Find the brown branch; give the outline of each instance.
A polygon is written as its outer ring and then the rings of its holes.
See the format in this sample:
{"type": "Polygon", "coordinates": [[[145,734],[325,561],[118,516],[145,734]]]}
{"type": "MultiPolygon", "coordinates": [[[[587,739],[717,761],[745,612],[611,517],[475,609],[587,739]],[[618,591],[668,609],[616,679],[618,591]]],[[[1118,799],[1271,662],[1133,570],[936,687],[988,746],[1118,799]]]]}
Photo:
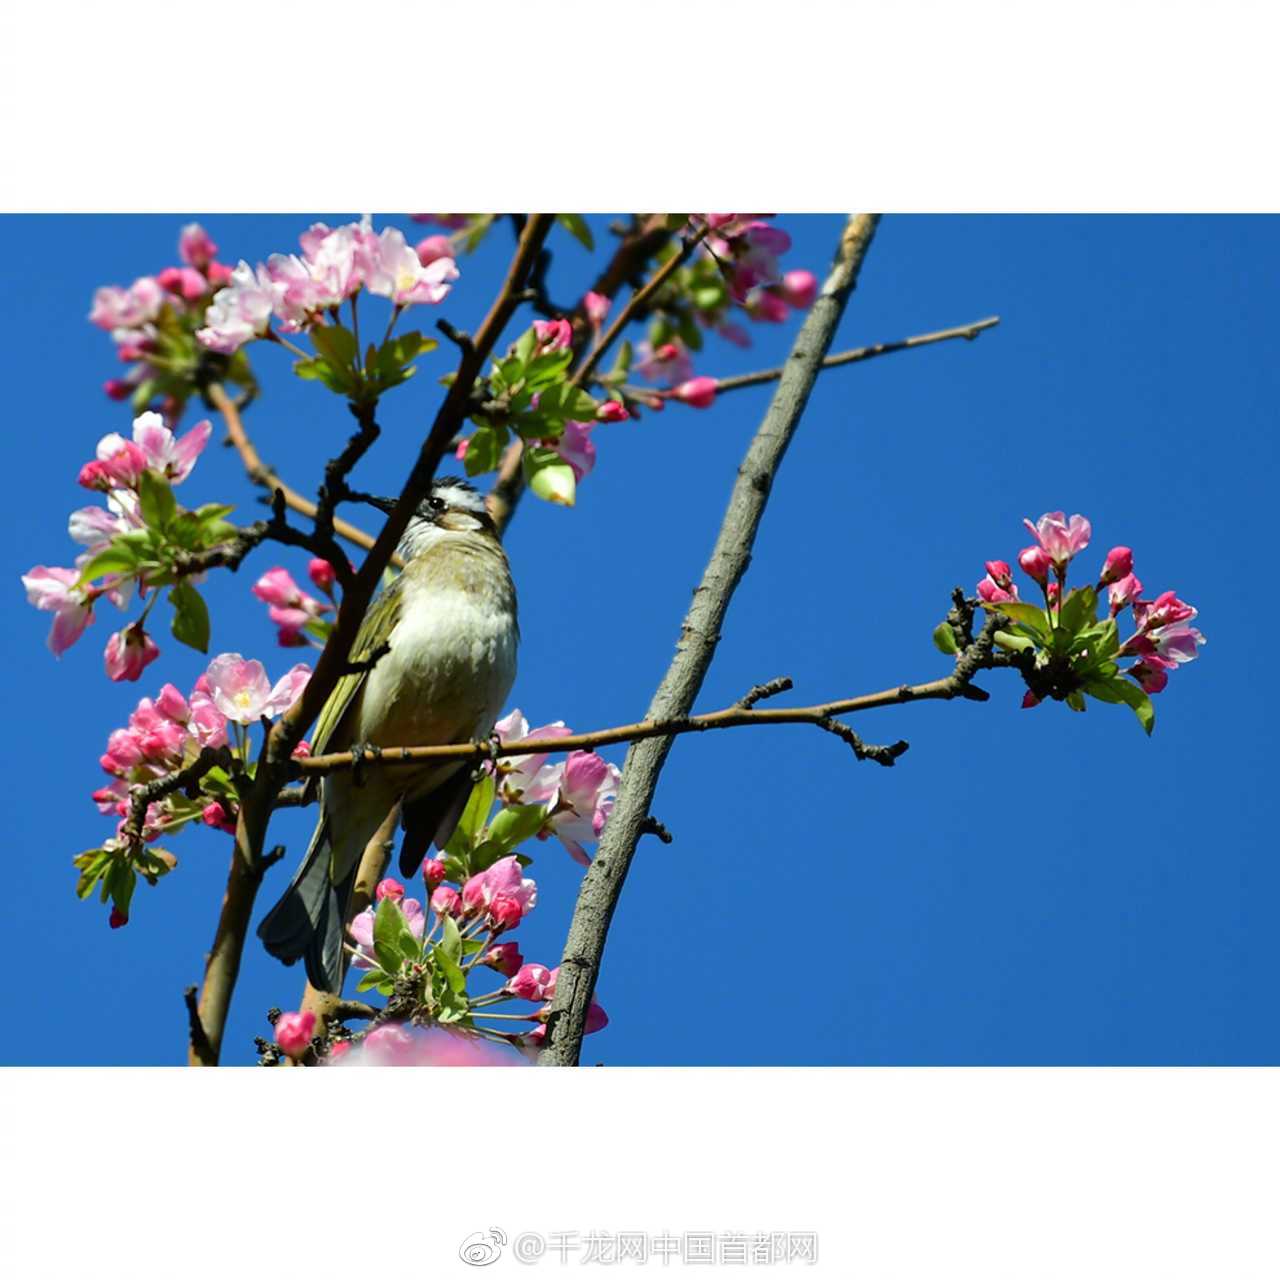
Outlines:
{"type": "MultiPolygon", "coordinates": [[[[291,509],[314,520],[318,509],[316,504],[284,482],[274,470],[263,462],[245,428],[238,408],[221,383],[213,382],[207,386],[205,393],[209,401],[222,415],[229,439],[239,455],[249,479],[272,494],[278,491],[284,495],[284,503],[291,509]]],[[[342,519],[334,517],[332,525],[333,532],[348,541],[367,550],[373,547],[375,540],[372,535],[342,519]]]]}
{"type": "MultiPolygon", "coordinates": [[[[852,215],[841,237],[832,270],[803,323],[770,404],[741,465],[717,541],[683,625],[676,654],[651,703],[647,719],[659,721],[688,716],[715,653],[726,611],[745,570],[773,481],[795,431],[875,232],[878,215],[852,215]]],[[[608,930],[673,737],[660,736],[629,748],[615,806],[594,860],[583,879],[565,947],[540,1062],[551,1065],[577,1064],[585,1021],[598,976],[608,930]]]]}
{"type": "MultiPolygon", "coordinates": [[[[914,336],[901,340],[876,344],[853,349],[827,357],[821,363],[820,368],[824,370],[937,343],[958,339],[973,341],[985,331],[999,325],[1000,317],[992,316],[968,324],[914,336]]],[[[716,385],[717,394],[769,383],[781,379],[785,366],[779,367],[718,379],[716,385]]]]}
{"type": "MultiPolygon", "coordinates": [[[[193,1065],[216,1065],[255,897],[263,874],[272,859],[262,855],[268,824],[282,786],[288,781],[292,751],[317,715],[346,669],[357,632],[383,574],[416,507],[427,494],[436,469],[452,437],[465,418],[472,387],[486,359],[519,304],[528,273],[554,220],[549,214],[531,217],[498,295],[469,348],[463,352],[454,378],[392,510],[342,599],[336,621],[302,696],[271,730],[258,761],[252,788],[242,798],[226,895],[203,979],[197,1010],[212,1052],[189,1055],[193,1065]]],[[[208,387],[209,399],[221,412],[251,476],[263,466],[244,431],[234,404],[218,384],[208,387]]]]}

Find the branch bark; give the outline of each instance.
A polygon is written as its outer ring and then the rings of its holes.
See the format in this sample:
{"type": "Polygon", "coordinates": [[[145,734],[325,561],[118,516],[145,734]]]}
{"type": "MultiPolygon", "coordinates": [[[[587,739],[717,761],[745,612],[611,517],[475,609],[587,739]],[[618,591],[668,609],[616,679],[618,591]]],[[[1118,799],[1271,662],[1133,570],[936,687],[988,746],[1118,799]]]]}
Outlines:
{"type": "MultiPolygon", "coordinates": [[[[714,655],[727,607],[745,570],[773,480],[797,426],[877,227],[878,215],[852,215],[842,235],[834,265],[800,331],[771,402],[742,463],[712,555],[684,621],[675,656],[650,705],[647,719],[660,720],[688,715],[714,655]]],[[[629,749],[616,803],[594,860],[583,879],[566,943],[540,1063],[548,1065],[577,1065],[588,1007],[593,994],[610,925],[672,740],[668,735],[638,743],[629,749]]]]}

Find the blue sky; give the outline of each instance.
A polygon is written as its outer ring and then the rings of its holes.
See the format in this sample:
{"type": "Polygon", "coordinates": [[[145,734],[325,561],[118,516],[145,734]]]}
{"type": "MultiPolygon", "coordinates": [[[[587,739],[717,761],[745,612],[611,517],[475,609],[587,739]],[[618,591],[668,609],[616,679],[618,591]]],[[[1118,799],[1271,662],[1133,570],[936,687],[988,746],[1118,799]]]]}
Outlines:
{"type": "MultiPolygon", "coordinates": [[[[992,701],[872,711],[856,726],[868,738],[912,743],[895,770],[857,764],[837,741],[804,727],[712,733],[677,743],[653,805],[676,843],[643,842],[614,925],[598,992],[613,1022],[589,1041],[584,1060],[620,1064],[1246,1064],[1280,1059],[1272,993],[1280,952],[1271,793],[1273,680],[1264,636],[1238,612],[1272,577],[1280,228],[1273,217],[888,217],[839,331],[836,350],[1000,314],[1001,327],[981,339],[897,355],[824,375],[782,470],[699,707],[725,706],[754,683],[785,672],[804,704],[945,673],[929,639],[956,582],[972,589],[987,557],[1013,558],[1026,541],[1020,518],[1060,507],[1093,520],[1092,566],[1116,542],[1133,546],[1142,581],[1193,601],[1209,643],[1200,661],[1174,674],[1149,741],[1123,707],[1020,709],[1016,676],[987,675],[992,701]]],[[[181,867],[155,890],[140,886],[128,928],[110,932],[104,909],[75,899],[70,858],[110,833],[89,799],[106,735],[167,678],[186,690],[205,663],[171,641],[137,686],[108,683],[100,654],[115,618],[105,614],[59,663],[43,647],[49,618],[26,606],[17,576],[35,563],[69,564],[66,514],[86,500],[74,477],[102,433],[127,428],[128,412],[99,391],[116,369],[108,338],[85,322],[93,287],[154,271],[172,261],[181,216],[6,219],[9,308],[1,316],[18,480],[6,495],[11,629],[0,671],[16,731],[10,733],[9,890],[2,909],[18,977],[2,1061],[18,1063],[169,1064],[185,1059],[184,986],[199,980],[226,874],[227,838],[201,829],[172,841],[181,867]]],[[[526,500],[507,543],[521,594],[524,641],[514,700],[535,723],[561,718],[580,730],[639,718],[666,664],[717,528],[738,462],[770,394],[764,387],[597,430],[598,462],[570,513],[526,500]]],[[[264,392],[248,421],[263,456],[305,490],[349,431],[346,408],[316,384],[297,382],[280,350],[253,350],[264,392]]],[[[266,567],[306,563],[270,549],[210,583],[215,646],[261,657],[274,677],[292,663],[248,587],[266,567]]],[[[435,404],[447,351],[383,404],[384,441],[358,473],[370,491],[394,491],[435,404]]],[[[268,1006],[294,1007],[301,981],[249,944],[223,1057],[247,1064],[268,1006]]],[[[538,849],[539,906],[520,933],[526,957],[556,963],[580,871],[556,846],[538,849]]],[[[312,216],[201,217],[230,260],[290,250],[312,216]]],[[[443,315],[473,327],[496,289],[510,241],[498,235],[463,270],[443,315]]],[[[254,519],[257,501],[230,452],[211,447],[180,495],[185,503],[226,499],[254,519]]],[[[754,327],[751,352],[711,342],[697,371],[725,375],[778,363],[794,324],[754,327]]],[[[841,219],[782,215],[795,243],[786,264],[824,270],[841,219]]],[[[592,276],[586,252],[558,233],[552,295],[573,300],[592,276]]],[[[282,814],[272,833],[300,855],[311,815],[282,814]]],[[[265,909],[285,876],[279,870],[261,895],[265,909]]]]}

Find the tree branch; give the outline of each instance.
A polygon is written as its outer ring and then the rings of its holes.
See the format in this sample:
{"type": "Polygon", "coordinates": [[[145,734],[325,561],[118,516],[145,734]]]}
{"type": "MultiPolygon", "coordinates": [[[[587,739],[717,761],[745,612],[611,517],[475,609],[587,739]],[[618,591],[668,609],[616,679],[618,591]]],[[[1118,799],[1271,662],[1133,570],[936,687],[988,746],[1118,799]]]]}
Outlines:
{"type": "MultiPolygon", "coordinates": [[[[771,485],[793,435],[873,237],[879,215],[853,215],[843,233],[832,270],[800,330],[769,407],[741,465],[716,545],[686,618],[674,658],[651,703],[648,718],[657,721],[688,715],[715,653],[722,622],[737,585],[745,571],[771,485]]],[[[598,975],[607,934],[672,738],[664,736],[630,747],[614,809],[595,858],[582,883],[566,943],[540,1063],[573,1066],[578,1059],[585,1020],[598,975]]]]}

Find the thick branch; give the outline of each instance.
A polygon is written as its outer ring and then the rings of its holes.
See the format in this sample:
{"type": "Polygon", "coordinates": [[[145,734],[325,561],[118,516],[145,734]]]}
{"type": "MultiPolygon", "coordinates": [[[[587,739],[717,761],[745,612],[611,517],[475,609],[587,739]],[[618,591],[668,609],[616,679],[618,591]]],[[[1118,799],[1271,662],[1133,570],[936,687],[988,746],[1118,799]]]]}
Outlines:
{"type": "MultiPolygon", "coordinates": [[[[658,721],[689,714],[715,652],[725,613],[746,567],[772,483],[790,442],[879,222],[877,214],[851,216],[841,239],[832,270],[802,326],[772,400],[741,465],[717,541],[682,628],[676,654],[651,703],[647,719],[658,721]]],[[[616,803],[595,858],[582,883],[561,964],[541,1063],[573,1066],[578,1060],[585,1019],[597,979],[607,934],[672,738],[666,735],[633,745],[629,750],[616,803]]]]}

